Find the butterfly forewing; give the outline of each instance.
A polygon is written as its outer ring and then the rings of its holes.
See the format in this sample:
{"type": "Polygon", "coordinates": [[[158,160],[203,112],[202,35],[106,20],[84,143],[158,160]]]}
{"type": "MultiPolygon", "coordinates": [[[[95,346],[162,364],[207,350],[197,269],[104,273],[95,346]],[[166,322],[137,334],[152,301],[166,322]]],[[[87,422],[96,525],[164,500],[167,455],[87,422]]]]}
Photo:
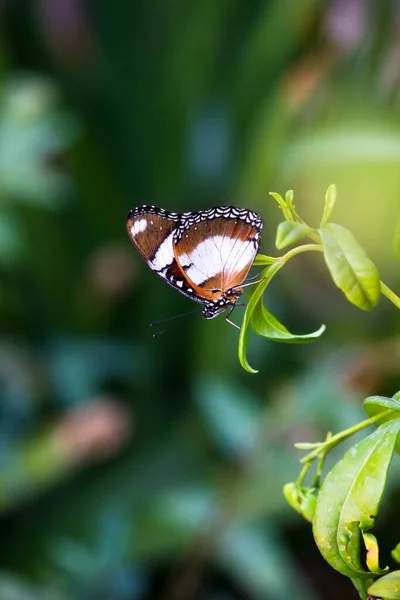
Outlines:
{"type": "Polygon", "coordinates": [[[173,235],[179,224],[181,215],[177,213],[169,212],[157,207],[145,205],[130,211],[127,221],[127,230],[132,242],[151,269],[173,287],[185,295],[195,299],[193,290],[185,277],[174,256],[173,243],[173,235]]]}
{"type": "Polygon", "coordinates": [[[173,234],[174,250],[177,261],[188,280],[197,292],[206,300],[217,300],[225,291],[242,283],[252,265],[260,244],[260,235],[262,228],[262,222],[254,212],[234,207],[220,207],[210,210],[184,214],[179,226],[173,234]]]}
{"type": "Polygon", "coordinates": [[[153,270],[160,272],[173,261],[174,257],[173,248],[173,232],[176,228],[180,217],[175,213],[169,213],[155,207],[147,206],[143,206],[130,211],[127,221],[127,227],[128,233],[133,243],[141,255],[153,270]]]}

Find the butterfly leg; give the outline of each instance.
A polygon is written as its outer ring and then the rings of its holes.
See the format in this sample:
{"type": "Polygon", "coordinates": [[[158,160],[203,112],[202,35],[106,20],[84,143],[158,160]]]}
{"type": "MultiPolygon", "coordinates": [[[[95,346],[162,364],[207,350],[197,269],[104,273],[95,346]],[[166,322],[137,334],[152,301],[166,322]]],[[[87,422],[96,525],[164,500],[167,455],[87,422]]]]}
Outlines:
{"type": "Polygon", "coordinates": [[[230,308],[228,313],[226,317],[225,318],[226,321],[230,324],[236,328],[240,330],[240,327],[229,319],[230,316],[235,308],[236,305],[234,303],[230,308]]]}

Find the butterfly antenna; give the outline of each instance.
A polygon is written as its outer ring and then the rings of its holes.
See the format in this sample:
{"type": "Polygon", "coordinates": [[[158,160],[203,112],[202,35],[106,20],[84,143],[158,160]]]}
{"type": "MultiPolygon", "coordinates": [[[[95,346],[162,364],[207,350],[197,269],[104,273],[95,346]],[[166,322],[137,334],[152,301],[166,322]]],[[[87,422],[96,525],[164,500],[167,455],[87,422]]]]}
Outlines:
{"type": "Polygon", "coordinates": [[[241,286],[236,286],[239,287],[243,288],[248,287],[254,285],[263,281],[267,278],[263,277],[255,281],[249,281],[245,283],[240,285],[241,286]]]}
{"type": "MultiPolygon", "coordinates": [[[[197,309],[192,310],[185,313],[181,314],[170,317],[157,321],[155,321],[150,323],[150,327],[175,320],[188,317],[189,316],[194,316],[192,315],[197,314],[202,311],[197,309]]],[[[153,334],[153,337],[157,337],[162,334],[166,332],[171,328],[162,330],[157,332],[153,334]]]]}
{"type": "Polygon", "coordinates": [[[257,274],[253,276],[246,279],[246,282],[250,282],[257,279],[258,278],[259,278],[260,273],[257,273],[257,274]]]}

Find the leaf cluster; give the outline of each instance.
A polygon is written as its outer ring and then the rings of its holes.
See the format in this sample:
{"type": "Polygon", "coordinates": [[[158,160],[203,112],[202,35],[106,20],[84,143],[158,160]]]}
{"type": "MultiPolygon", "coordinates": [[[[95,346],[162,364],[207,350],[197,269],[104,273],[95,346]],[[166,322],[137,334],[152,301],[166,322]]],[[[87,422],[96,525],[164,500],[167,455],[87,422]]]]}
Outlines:
{"type": "Polygon", "coordinates": [[[376,306],[382,293],[400,308],[400,299],[381,282],[378,269],[348,229],[329,221],[336,201],[336,185],[330,185],[326,193],[323,214],[318,228],[311,228],[298,214],[294,204],[292,191],[288,191],[284,199],[279,193],[271,193],[286,219],[278,225],[276,236],[276,247],[280,250],[309,238],[313,243],[298,245],[279,257],[257,255],[254,265],[266,267],[260,272],[259,283],[250,290],[248,303],[241,327],[238,350],[240,363],[249,373],[256,373],[247,360],[246,353],[250,328],[258,335],[271,340],[289,343],[299,343],[312,341],[319,338],[325,330],[324,324],[314,332],[303,335],[293,334],[282,324],[276,318],[264,304],[263,299],[265,291],[277,273],[294,257],[301,253],[315,251],[322,253],[327,267],[334,283],[344,294],[349,302],[365,311],[370,311],[376,306]]]}
{"type": "MultiPolygon", "coordinates": [[[[328,435],[324,442],[313,444],[301,443],[295,445],[300,449],[311,449],[310,453],[301,460],[304,466],[296,482],[286,484],[284,488],[286,499],[293,508],[311,522],[315,541],[323,557],[336,570],[352,580],[361,597],[366,599],[368,593],[386,600],[400,599],[400,570],[389,572],[389,566],[382,569],[379,565],[379,548],[377,539],[370,531],[374,526],[383,494],[387,484],[389,467],[395,451],[400,454],[400,391],[391,398],[371,397],[364,400],[364,410],[370,418],[334,436],[328,435]],[[329,452],[345,439],[371,424],[378,425],[375,431],[349,448],[342,458],[330,471],[321,484],[321,475],[324,462],[329,452]],[[317,465],[312,486],[304,486],[304,478],[315,460],[317,465]]],[[[391,554],[394,560],[400,563],[399,548],[398,544],[391,554]]]]}

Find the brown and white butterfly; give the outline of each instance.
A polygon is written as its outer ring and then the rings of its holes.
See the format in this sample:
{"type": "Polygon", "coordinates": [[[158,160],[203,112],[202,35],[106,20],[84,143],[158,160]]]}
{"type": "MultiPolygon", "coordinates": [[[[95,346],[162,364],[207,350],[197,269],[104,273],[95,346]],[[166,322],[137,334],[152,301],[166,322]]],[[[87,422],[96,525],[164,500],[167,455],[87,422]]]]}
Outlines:
{"type": "Polygon", "coordinates": [[[195,212],[176,213],[152,206],[145,205],[134,209],[129,212],[127,220],[127,229],[132,242],[148,265],[153,270],[170,285],[183,294],[203,304],[202,315],[208,319],[213,318],[226,309],[233,309],[243,290],[242,285],[252,265],[261,243],[262,221],[258,214],[250,210],[229,206],[223,206],[195,212]]]}

